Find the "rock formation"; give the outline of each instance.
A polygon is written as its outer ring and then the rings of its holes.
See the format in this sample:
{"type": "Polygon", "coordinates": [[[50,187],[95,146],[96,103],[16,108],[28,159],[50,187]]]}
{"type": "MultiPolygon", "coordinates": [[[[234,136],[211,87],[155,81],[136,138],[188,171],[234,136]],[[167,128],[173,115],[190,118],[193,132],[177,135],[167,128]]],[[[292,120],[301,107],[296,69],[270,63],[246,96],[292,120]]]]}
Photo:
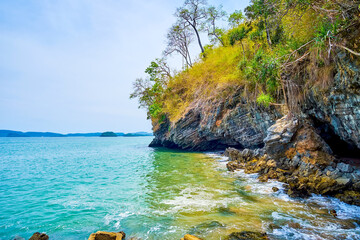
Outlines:
{"type": "Polygon", "coordinates": [[[168,120],[164,121],[154,133],[155,137],[150,146],[161,146],[193,150],[212,150],[232,147],[239,150],[229,149],[225,153],[233,160],[226,165],[230,171],[240,168],[245,168],[246,172],[259,172],[263,181],[269,178],[275,178],[288,183],[289,188],[288,193],[293,196],[302,196],[314,193],[332,195],[348,203],[360,205],[360,62],[351,58],[346,52],[338,52],[332,80],[326,83],[328,87],[319,87],[315,84],[311,89],[307,90],[299,114],[289,114],[279,106],[261,107],[250,102],[241,95],[242,89],[238,89],[236,93],[223,99],[209,100],[200,104],[194,104],[181,119],[172,123],[168,120]]]}
{"type": "Polygon", "coordinates": [[[98,231],[98,232],[91,234],[88,240],[120,240],[125,239],[125,233],[121,231],[122,232],[110,232],[98,231]]]}

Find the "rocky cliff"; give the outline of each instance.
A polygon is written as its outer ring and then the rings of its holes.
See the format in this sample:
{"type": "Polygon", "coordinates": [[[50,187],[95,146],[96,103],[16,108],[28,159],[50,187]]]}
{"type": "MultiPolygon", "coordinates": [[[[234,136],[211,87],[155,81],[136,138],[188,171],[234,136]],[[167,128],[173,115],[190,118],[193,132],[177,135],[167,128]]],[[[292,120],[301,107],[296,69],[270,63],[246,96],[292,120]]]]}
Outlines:
{"type": "Polygon", "coordinates": [[[297,115],[289,114],[278,106],[261,107],[248,101],[241,95],[242,89],[238,89],[235,94],[222,99],[210,100],[188,110],[184,117],[172,124],[167,119],[155,132],[155,138],[150,146],[161,146],[192,150],[207,150],[224,149],[229,146],[238,150],[226,151],[231,161],[228,165],[229,170],[244,168],[249,172],[258,172],[263,179],[274,178],[289,184],[289,194],[294,196],[315,193],[333,195],[349,203],[360,205],[360,77],[360,66],[359,61],[353,60],[346,52],[338,52],[332,79],[326,88],[319,88],[315,86],[308,90],[301,106],[301,113],[297,115]]]}
{"type": "MultiPolygon", "coordinates": [[[[206,150],[223,149],[230,146],[241,149],[262,147],[267,133],[267,129],[286,113],[278,106],[262,107],[248,101],[242,94],[243,89],[238,89],[234,94],[225,98],[209,100],[200,104],[193,104],[197,107],[189,108],[184,117],[172,124],[166,119],[154,133],[155,138],[150,146],[161,146],[193,150],[206,150]]],[[[308,91],[302,106],[302,117],[309,120],[310,124],[316,128],[322,138],[337,152],[347,152],[352,151],[356,154],[360,147],[360,64],[355,61],[350,61],[350,56],[344,52],[337,53],[337,59],[332,81],[326,89],[313,88],[308,91]]]]}

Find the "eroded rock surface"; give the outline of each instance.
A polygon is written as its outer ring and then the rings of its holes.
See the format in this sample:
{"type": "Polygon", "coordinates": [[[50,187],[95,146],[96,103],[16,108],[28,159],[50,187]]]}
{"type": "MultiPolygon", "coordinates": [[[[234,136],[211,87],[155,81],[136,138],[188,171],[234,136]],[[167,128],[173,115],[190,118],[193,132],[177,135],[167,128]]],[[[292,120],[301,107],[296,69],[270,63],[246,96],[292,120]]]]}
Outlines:
{"type": "Polygon", "coordinates": [[[167,120],[161,124],[159,129],[154,132],[155,138],[149,146],[158,147],[162,146],[172,148],[178,148],[192,150],[205,150],[224,149],[229,146],[241,148],[254,148],[263,146],[263,140],[266,135],[266,131],[282,114],[273,107],[269,108],[265,108],[249,104],[237,94],[236,94],[225,100],[213,100],[191,109],[187,113],[187,114],[173,125],[167,120]]]}
{"type": "Polygon", "coordinates": [[[98,232],[91,234],[88,240],[120,240],[125,239],[125,233],[121,231],[122,232],[112,232],[98,231],[98,232]]]}
{"type": "Polygon", "coordinates": [[[293,197],[302,196],[307,196],[311,193],[326,195],[333,195],[347,203],[360,205],[360,194],[359,192],[360,180],[359,176],[360,170],[355,167],[345,163],[341,162],[333,156],[330,148],[326,142],[317,133],[315,128],[305,121],[287,117],[283,117],[277,121],[274,125],[269,128],[267,137],[264,139],[265,145],[264,150],[253,150],[247,149],[240,151],[233,148],[228,148],[225,153],[231,161],[227,164],[227,168],[231,171],[242,168],[247,173],[259,173],[261,182],[270,179],[277,179],[288,184],[288,194],[293,197]]]}
{"type": "Polygon", "coordinates": [[[47,234],[43,233],[36,232],[36,234],[35,232],[29,240],[48,240],[49,238],[49,236],[47,234]]]}

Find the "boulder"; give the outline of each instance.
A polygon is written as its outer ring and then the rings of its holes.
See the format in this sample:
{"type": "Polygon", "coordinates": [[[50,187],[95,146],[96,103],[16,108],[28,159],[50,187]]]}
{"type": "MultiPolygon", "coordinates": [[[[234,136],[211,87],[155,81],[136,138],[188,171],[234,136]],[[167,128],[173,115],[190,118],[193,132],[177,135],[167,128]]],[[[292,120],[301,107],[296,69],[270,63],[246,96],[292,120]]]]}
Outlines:
{"type": "Polygon", "coordinates": [[[121,231],[122,232],[111,232],[99,231],[95,233],[92,233],[88,239],[89,240],[120,240],[125,239],[126,234],[125,233],[121,231]]]}
{"type": "Polygon", "coordinates": [[[36,232],[36,234],[35,232],[29,240],[48,240],[49,238],[49,236],[47,234],[43,233],[36,232]]]}
{"type": "Polygon", "coordinates": [[[345,173],[349,173],[353,171],[353,167],[351,165],[343,163],[338,163],[337,166],[337,170],[338,168],[341,172],[345,173]]]}
{"type": "Polygon", "coordinates": [[[267,240],[269,239],[266,233],[257,232],[247,231],[243,231],[241,232],[234,232],[230,234],[227,238],[224,239],[228,240],[267,240]]]}
{"type": "Polygon", "coordinates": [[[202,239],[192,235],[188,234],[186,234],[183,239],[182,237],[181,240],[202,240],[202,239]]]}

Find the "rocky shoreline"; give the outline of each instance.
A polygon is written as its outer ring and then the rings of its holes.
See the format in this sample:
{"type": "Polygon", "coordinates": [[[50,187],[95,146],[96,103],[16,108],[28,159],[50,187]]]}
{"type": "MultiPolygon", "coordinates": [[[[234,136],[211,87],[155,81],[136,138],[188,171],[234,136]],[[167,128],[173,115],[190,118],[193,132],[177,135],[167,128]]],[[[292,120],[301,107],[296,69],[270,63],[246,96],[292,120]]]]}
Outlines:
{"type": "Polygon", "coordinates": [[[262,180],[271,179],[277,179],[288,184],[289,188],[288,192],[290,196],[307,196],[311,193],[334,196],[347,203],[360,205],[360,65],[359,61],[352,60],[347,53],[339,51],[335,62],[332,81],[328,82],[326,88],[315,86],[306,92],[298,113],[292,113],[282,106],[261,107],[244,98],[241,87],[233,94],[220,99],[212,99],[199,103],[194,103],[194,107],[190,107],[181,119],[171,123],[167,118],[154,132],[155,138],[149,146],[173,148],[195,151],[217,150],[229,148],[226,152],[231,161],[228,165],[229,170],[241,168],[250,173],[259,173],[262,180]]]}
{"type": "MultiPolygon", "coordinates": [[[[124,239],[133,240],[140,240],[137,238],[132,238],[134,237],[126,238],[126,234],[122,231],[118,232],[111,232],[99,231],[95,233],[92,233],[88,239],[89,240],[126,240],[124,239]]],[[[243,231],[241,232],[235,232],[226,237],[225,240],[267,240],[268,238],[266,233],[253,232],[249,231],[243,231]]],[[[49,240],[49,236],[44,233],[40,233],[38,232],[33,234],[33,236],[28,240],[49,240]]],[[[185,234],[183,238],[179,239],[182,240],[202,240],[204,239],[189,234],[185,234]]]]}
{"type": "Polygon", "coordinates": [[[252,150],[250,149],[238,150],[234,148],[228,148],[224,154],[229,157],[230,161],[227,165],[228,170],[233,171],[237,169],[244,169],[246,173],[259,173],[259,177],[260,181],[266,181],[269,179],[276,179],[287,184],[287,192],[290,197],[307,197],[312,193],[336,197],[347,203],[360,206],[360,168],[356,165],[347,164],[334,156],[332,150],[311,125],[305,121],[286,116],[277,121],[273,126],[268,129],[268,135],[264,140],[265,146],[261,149],[252,150]]]}

